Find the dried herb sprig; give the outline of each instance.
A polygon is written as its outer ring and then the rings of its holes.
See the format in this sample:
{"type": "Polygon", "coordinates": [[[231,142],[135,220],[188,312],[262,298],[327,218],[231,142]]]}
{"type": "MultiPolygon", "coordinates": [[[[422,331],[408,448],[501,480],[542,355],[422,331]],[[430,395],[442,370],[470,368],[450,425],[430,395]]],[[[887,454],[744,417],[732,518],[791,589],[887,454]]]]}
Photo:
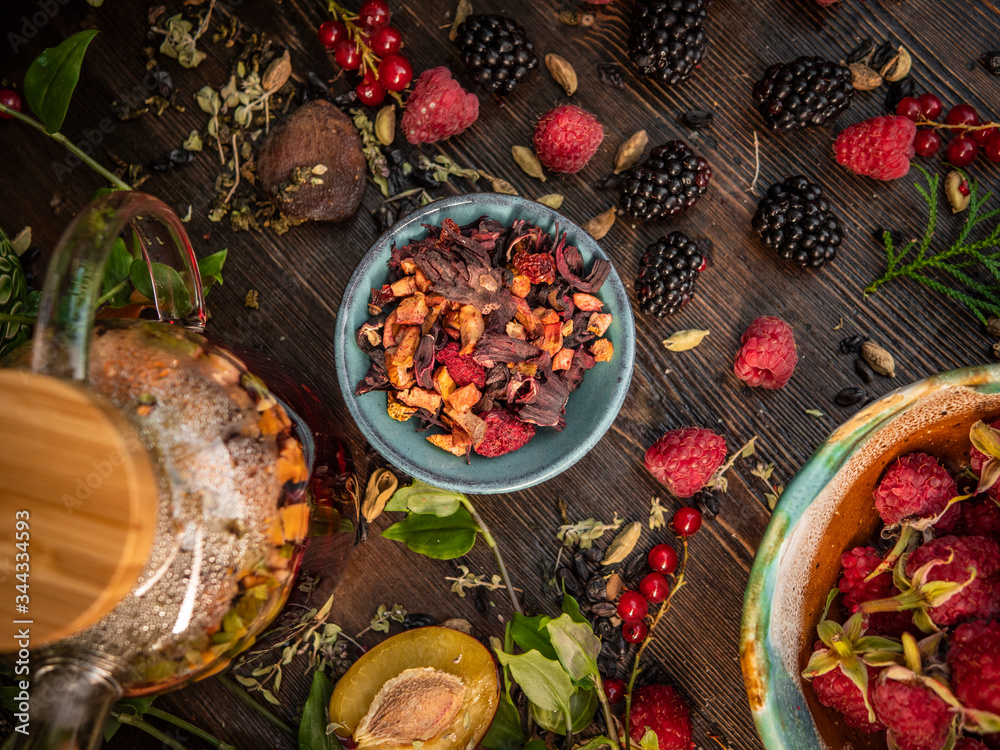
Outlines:
{"type": "Polygon", "coordinates": [[[890,231],[885,231],[882,237],[887,257],[887,267],[883,276],[869,284],[864,291],[865,298],[883,285],[898,278],[909,278],[966,306],[985,327],[988,315],[1000,315],[1000,221],[982,239],[972,242],[967,241],[972,230],[999,216],[1000,209],[979,213],[993,195],[988,190],[982,197],[978,193],[978,184],[969,177],[970,199],[966,221],[954,243],[947,249],[935,252],[930,249],[935,235],[938,212],[938,193],[940,178],[917,165],[926,178],[927,186],[915,185],[916,189],[928,204],[928,221],[922,239],[909,241],[901,249],[896,249],[890,231]],[[985,283],[974,278],[972,274],[977,269],[986,271],[995,283],[985,283]],[[954,280],[955,285],[932,278],[926,274],[935,270],[954,280]]]}

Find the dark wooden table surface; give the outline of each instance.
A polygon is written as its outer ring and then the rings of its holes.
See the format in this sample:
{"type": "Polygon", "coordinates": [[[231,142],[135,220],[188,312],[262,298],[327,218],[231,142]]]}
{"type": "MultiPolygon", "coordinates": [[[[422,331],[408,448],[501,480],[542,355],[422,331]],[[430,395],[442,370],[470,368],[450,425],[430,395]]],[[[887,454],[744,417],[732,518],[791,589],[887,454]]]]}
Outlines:
{"type": "MultiPolygon", "coordinates": [[[[476,10],[508,13],[525,24],[540,56],[553,51],[571,60],[581,78],[574,102],[598,114],[606,131],[599,153],[581,173],[537,182],[520,172],[510,158],[510,146],[529,143],[538,115],[568,98],[543,68],[502,105],[482,95],[480,120],[463,135],[420,151],[504,177],[529,198],[557,191],[567,196],[561,211],[580,223],[611,206],[616,196],[592,185],[610,171],[616,149],[633,132],[646,128],[653,143],[682,137],[709,160],[715,173],[710,189],[694,210],[675,222],[638,226],[621,217],[602,243],[625,281],[634,278],[643,247],[670,228],[713,240],[712,264],[698,283],[695,299],[679,314],[663,320],[637,316],[638,353],[630,393],[615,424],[591,453],[557,479],[515,494],[477,498],[477,505],[494,530],[529,607],[546,612],[555,604],[543,591],[543,567],[556,559],[560,500],[572,519],[622,517],[646,522],[651,497],[660,496],[671,511],[680,505],[642,468],[643,451],[666,429],[697,424],[724,433],[731,450],[758,434],[758,456],[736,464],[720,512],[692,541],[689,584],[650,655],[681,688],[692,704],[699,747],[714,747],[710,732],[732,748],[760,747],[746,702],[737,656],[740,615],[749,568],[770,515],[763,483],[749,473],[755,460],[775,463],[774,483],[786,483],[835,426],[854,411],[833,405],[833,394],[858,382],[853,359],[836,352],[844,335],[864,332],[896,356],[897,376],[868,386],[874,396],[942,370],[988,361],[992,342],[965,309],[905,280],[863,300],[860,290],[884,270],[884,253],[870,236],[876,226],[914,236],[924,229],[924,205],[913,189],[918,173],[891,184],[855,176],[834,163],[830,147],[838,126],[778,136],[766,132],[749,99],[752,84],[767,65],[811,53],[839,60],[865,35],[907,46],[919,91],[935,92],[948,105],[968,101],[981,112],[1000,116],[1000,79],[990,77],[975,60],[1000,40],[1000,11],[993,0],[852,0],[822,9],[812,0],[716,0],[708,20],[709,52],[693,79],[671,89],[634,77],[625,52],[631,2],[614,0],[590,27],[561,25],[557,13],[572,0],[472,0],[476,10]],[[841,213],[849,234],[836,262],[818,271],[801,271],[777,259],[758,242],[748,226],[757,200],[770,183],[801,172],[821,181],[841,213]],[[801,364],[788,386],[777,392],[746,388],[732,374],[732,360],[742,331],[754,317],[777,314],[794,327],[801,364]],[[672,330],[707,327],[712,333],[698,349],[682,354],[666,352],[660,343],[672,330]],[[715,110],[714,127],[691,132],[677,118],[691,108],[715,110]],[[599,83],[596,65],[619,63],[628,84],[621,91],[599,83]],[[759,138],[760,177],[753,192],[755,135],[759,138]]],[[[284,234],[233,233],[207,221],[207,187],[219,171],[216,155],[208,148],[186,167],[153,175],[141,188],[179,206],[194,205],[188,229],[200,255],[229,247],[224,284],[209,296],[213,335],[242,348],[262,348],[319,393],[342,423],[362,480],[381,462],[351,422],[336,383],[331,342],[337,308],[353,267],[376,236],[377,189],[369,185],[362,208],[344,224],[308,224],[284,234]],[[260,291],[260,309],[249,310],[242,301],[250,288],[260,291]]],[[[149,2],[107,0],[99,10],[73,0],[17,49],[5,42],[0,58],[0,75],[19,82],[34,55],[83,27],[99,28],[62,132],[77,142],[111,116],[110,105],[142,80],[149,2]]],[[[488,617],[448,590],[457,565],[419,557],[377,534],[391,520],[381,517],[367,543],[355,549],[338,589],[332,618],[351,633],[363,630],[379,603],[472,622],[479,637],[500,634],[511,609],[501,592],[493,593],[488,617]]],[[[84,167],[60,179],[52,164],[66,157],[60,147],[18,123],[0,124],[0,224],[11,233],[31,224],[36,244],[47,250],[102,180],[84,167]]],[[[210,58],[193,71],[164,60],[185,109],[114,124],[114,130],[93,150],[98,160],[149,163],[206,124],[192,97],[203,84],[223,85],[233,50],[205,43],[210,58]]],[[[249,28],[264,30],[290,49],[295,70],[332,78],[336,71],[313,33],[327,13],[319,0],[245,0],[234,10],[249,28]]],[[[157,703],[242,748],[292,746],[211,679],[160,699],[157,703]]],[[[416,70],[457,63],[446,36],[453,0],[389,0],[416,70]]],[[[308,688],[306,677],[287,675],[277,713],[294,724],[308,688]]],[[[21,34],[24,20],[42,7],[36,0],[6,0],[2,31],[21,34]]],[[[858,95],[839,127],[880,113],[885,89],[858,95]]],[[[126,728],[110,743],[113,748],[151,748],[152,739],[126,728]]],[[[979,158],[971,173],[988,187],[997,187],[998,167],[979,158]]],[[[485,546],[468,555],[473,572],[494,572],[485,546]]],[[[960,220],[941,215],[940,242],[954,238],[960,220]]],[[[647,547],[664,534],[645,530],[642,544],[647,547]]],[[[456,181],[453,191],[486,189],[456,181]]],[[[334,92],[348,90],[348,81],[337,80],[334,92]]],[[[944,173],[940,158],[926,164],[944,173]]]]}

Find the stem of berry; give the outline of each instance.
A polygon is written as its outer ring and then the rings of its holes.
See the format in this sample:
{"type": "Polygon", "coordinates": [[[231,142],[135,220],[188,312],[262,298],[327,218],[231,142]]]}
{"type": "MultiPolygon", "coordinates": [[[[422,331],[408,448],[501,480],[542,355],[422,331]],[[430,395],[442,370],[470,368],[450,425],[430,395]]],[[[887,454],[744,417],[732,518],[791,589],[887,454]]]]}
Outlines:
{"type": "Polygon", "coordinates": [[[0,113],[6,114],[23,122],[38,130],[59,143],[120,190],[132,190],[132,187],[113,174],[81,150],[59,132],[49,133],[41,122],[16,110],[0,104],[0,113]]]}
{"type": "Polygon", "coordinates": [[[620,748],[615,727],[614,718],[599,673],[595,678],[595,685],[600,703],[603,710],[607,731],[607,736],[611,743],[613,750],[619,750],[620,748]]]}
{"type": "Polygon", "coordinates": [[[625,699],[625,716],[624,720],[625,750],[631,750],[630,729],[630,716],[634,685],[639,672],[641,658],[646,648],[653,640],[655,630],[660,621],[669,610],[676,594],[685,584],[685,574],[689,556],[688,537],[678,536],[683,546],[683,552],[678,570],[674,576],[674,582],[668,597],[664,600],[652,621],[646,637],[641,644],[636,654],[630,678],[627,687],[625,699]]]}
{"type": "Polygon", "coordinates": [[[499,548],[488,527],[471,502],[464,495],[461,501],[478,525],[483,535],[485,541],[492,551],[502,578],[509,594],[515,612],[523,615],[523,611],[519,602],[503,561],[499,548]]]}
{"type": "Polygon", "coordinates": [[[344,25],[347,31],[348,39],[354,42],[361,54],[361,65],[358,72],[363,77],[368,70],[377,75],[379,58],[372,52],[366,41],[362,30],[355,22],[359,19],[358,15],[349,11],[334,0],[328,0],[329,11],[335,20],[340,20],[344,25]]]}
{"type": "Polygon", "coordinates": [[[1000,122],[991,122],[980,125],[952,124],[934,122],[925,119],[921,119],[916,122],[917,127],[929,127],[937,129],[956,130],[969,133],[973,132],[1000,128],[1000,122]]]}

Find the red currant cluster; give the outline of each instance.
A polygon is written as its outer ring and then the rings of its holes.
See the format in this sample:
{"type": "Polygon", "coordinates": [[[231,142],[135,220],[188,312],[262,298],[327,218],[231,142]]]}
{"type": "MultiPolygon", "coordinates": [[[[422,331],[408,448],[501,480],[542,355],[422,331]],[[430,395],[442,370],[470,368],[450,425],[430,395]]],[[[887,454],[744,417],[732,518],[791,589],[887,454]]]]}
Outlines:
{"type": "Polygon", "coordinates": [[[318,30],[319,41],[326,48],[333,51],[336,64],[344,70],[357,70],[363,79],[356,88],[358,99],[365,105],[376,106],[382,103],[388,92],[396,93],[404,90],[413,78],[413,69],[408,59],[398,53],[402,45],[402,37],[399,31],[390,25],[391,12],[386,0],[365,0],[356,16],[334,2],[330,1],[330,10],[335,18],[321,24],[318,30]]]}
{"type": "Polygon", "coordinates": [[[943,143],[941,130],[952,131],[957,134],[948,143],[945,150],[945,158],[951,164],[961,169],[973,163],[981,147],[987,159],[1000,163],[1000,123],[988,121],[981,124],[977,111],[968,104],[958,104],[948,112],[944,123],[936,122],[943,112],[943,107],[939,97],[926,92],[918,97],[904,97],[897,106],[896,115],[912,119],[920,126],[913,143],[915,152],[920,156],[929,157],[937,154],[943,143]]]}

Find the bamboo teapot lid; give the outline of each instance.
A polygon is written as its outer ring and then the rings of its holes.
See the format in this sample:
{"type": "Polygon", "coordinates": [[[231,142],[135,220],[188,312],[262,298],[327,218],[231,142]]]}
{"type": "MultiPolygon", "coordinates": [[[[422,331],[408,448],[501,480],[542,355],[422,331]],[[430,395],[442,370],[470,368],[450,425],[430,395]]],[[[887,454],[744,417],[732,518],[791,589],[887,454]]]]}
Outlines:
{"type": "Polygon", "coordinates": [[[157,485],[148,453],[125,418],[107,402],[80,384],[24,370],[0,370],[0,651],[17,651],[25,645],[18,633],[28,630],[31,649],[64,638],[99,621],[133,589],[151,551],[157,512],[157,485]]]}

